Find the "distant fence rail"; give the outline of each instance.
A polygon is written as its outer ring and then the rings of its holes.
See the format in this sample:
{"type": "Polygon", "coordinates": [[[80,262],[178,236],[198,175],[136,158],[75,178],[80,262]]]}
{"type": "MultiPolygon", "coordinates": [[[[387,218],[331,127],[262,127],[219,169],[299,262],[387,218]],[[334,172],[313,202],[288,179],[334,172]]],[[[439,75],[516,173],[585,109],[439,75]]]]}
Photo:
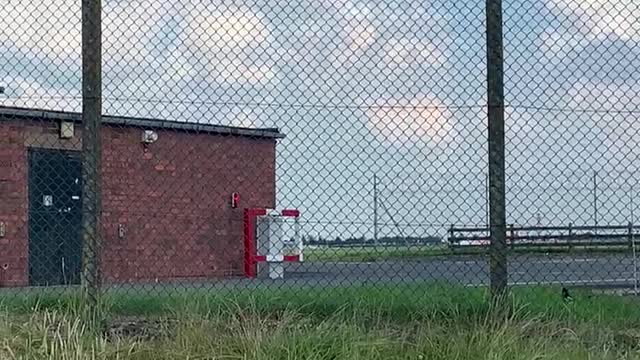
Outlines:
{"type": "MultiPolygon", "coordinates": [[[[594,226],[585,225],[579,226],[569,224],[565,226],[523,226],[509,225],[507,233],[507,243],[511,248],[520,247],[566,247],[581,246],[598,247],[627,246],[632,247],[638,230],[640,230],[640,225],[616,225],[594,226]]],[[[489,227],[458,227],[453,225],[449,228],[448,243],[450,247],[464,247],[487,246],[490,244],[489,227]]]]}

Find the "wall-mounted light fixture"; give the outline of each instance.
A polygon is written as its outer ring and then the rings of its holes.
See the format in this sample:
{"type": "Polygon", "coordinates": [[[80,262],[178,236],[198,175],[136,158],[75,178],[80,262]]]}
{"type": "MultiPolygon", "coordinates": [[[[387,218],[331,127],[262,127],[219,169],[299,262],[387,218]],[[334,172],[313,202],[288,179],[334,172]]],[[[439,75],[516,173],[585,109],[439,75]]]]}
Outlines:
{"type": "Polygon", "coordinates": [[[59,125],[59,134],[60,138],[65,139],[70,139],[74,137],[74,126],[73,122],[61,121],[59,125]]]}
{"type": "Polygon", "coordinates": [[[141,141],[143,145],[143,149],[144,153],[148,153],[149,149],[149,145],[157,141],[158,139],[158,135],[155,131],[149,130],[144,130],[142,134],[142,136],[141,141]]]}
{"type": "Polygon", "coordinates": [[[142,135],[142,143],[147,144],[151,144],[157,141],[158,139],[158,135],[155,131],[149,130],[144,130],[143,134],[142,135]]]}

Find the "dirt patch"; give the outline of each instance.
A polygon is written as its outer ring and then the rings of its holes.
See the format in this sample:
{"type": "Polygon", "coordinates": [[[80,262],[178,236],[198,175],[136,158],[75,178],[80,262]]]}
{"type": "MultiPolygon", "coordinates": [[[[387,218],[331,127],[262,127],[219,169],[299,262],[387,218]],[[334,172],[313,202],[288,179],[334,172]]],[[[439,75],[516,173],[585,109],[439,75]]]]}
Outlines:
{"type": "Polygon", "coordinates": [[[176,325],[175,320],[163,319],[151,319],[139,317],[127,317],[114,319],[110,322],[105,331],[105,337],[111,341],[124,338],[145,341],[167,338],[172,332],[176,325]]]}

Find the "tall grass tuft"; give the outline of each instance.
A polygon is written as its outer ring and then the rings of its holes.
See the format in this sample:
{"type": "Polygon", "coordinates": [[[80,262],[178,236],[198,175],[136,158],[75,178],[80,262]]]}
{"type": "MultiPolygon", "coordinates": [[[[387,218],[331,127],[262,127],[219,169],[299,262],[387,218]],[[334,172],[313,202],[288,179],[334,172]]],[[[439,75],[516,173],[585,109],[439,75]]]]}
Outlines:
{"type": "MultiPolygon", "coordinates": [[[[258,299],[251,301],[221,303],[215,307],[195,301],[174,308],[172,312],[154,317],[126,317],[126,322],[139,325],[141,331],[150,324],[164,324],[156,336],[138,337],[134,332],[113,336],[109,331],[97,332],[72,311],[35,308],[31,315],[17,315],[4,311],[0,312],[0,359],[179,359],[320,360],[353,359],[357,360],[432,359],[514,359],[581,359],[640,359],[640,344],[631,332],[633,327],[626,329],[596,327],[587,320],[553,320],[550,316],[514,302],[512,310],[497,316],[491,311],[483,311],[471,316],[468,308],[458,307],[396,319],[385,307],[364,302],[350,306],[341,306],[332,313],[313,316],[313,306],[284,305],[279,309],[267,311],[258,299]]],[[[116,323],[124,318],[113,317],[110,322],[116,323]]]]}

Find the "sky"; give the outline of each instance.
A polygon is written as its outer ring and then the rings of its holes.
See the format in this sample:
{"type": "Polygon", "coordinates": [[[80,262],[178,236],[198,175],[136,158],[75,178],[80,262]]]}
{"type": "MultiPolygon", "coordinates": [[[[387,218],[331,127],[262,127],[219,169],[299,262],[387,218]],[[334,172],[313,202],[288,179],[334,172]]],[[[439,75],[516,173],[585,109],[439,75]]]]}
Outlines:
{"type": "MultiPolygon", "coordinates": [[[[380,235],[442,235],[449,225],[481,225],[486,223],[487,122],[486,118],[484,2],[465,0],[369,0],[231,1],[103,0],[103,88],[105,113],[249,127],[278,127],[288,136],[277,145],[277,207],[297,207],[303,212],[304,232],[325,237],[373,236],[373,174],[378,178],[380,235]]],[[[519,224],[591,224],[596,216],[600,223],[623,224],[633,219],[634,192],[640,192],[637,181],[640,99],[640,5],[632,0],[504,0],[504,30],[508,222],[519,224]]],[[[77,111],[81,110],[80,1],[58,0],[51,3],[5,0],[0,11],[0,83],[7,91],[0,98],[0,105],[33,107],[77,111]]]]}

